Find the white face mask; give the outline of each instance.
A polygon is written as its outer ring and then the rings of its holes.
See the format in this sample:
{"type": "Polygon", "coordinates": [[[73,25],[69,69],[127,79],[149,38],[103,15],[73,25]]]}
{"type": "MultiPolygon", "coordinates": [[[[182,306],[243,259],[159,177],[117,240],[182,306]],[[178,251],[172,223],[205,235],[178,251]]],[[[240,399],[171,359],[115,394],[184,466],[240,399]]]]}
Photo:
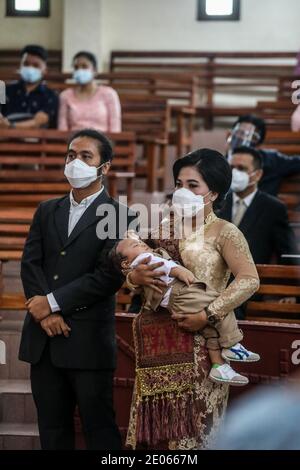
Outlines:
{"type": "Polygon", "coordinates": [[[93,81],[94,75],[93,71],[90,69],[79,69],[75,71],[74,70],[73,76],[74,80],[79,84],[84,85],[89,83],[93,81]]]}
{"type": "MultiPolygon", "coordinates": [[[[247,172],[241,171],[235,168],[233,168],[232,173],[232,180],[231,187],[232,191],[238,193],[243,191],[249,187],[250,185],[250,177],[256,172],[254,172],[249,175],[247,172]]],[[[251,183],[254,184],[256,183],[251,183]]]]}
{"type": "Polygon", "coordinates": [[[88,165],[82,161],[77,158],[71,162],[66,164],[64,174],[68,180],[71,186],[76,189],[82,188],[82,189],[87,187],[91,185],[95,181],[103,175],[98,176],[98,170],[106,164],[104,162],[101,166],[97,168],[93,166],[88,165]]]}
{"type": "Polygon", "coordinates": [[[191,191],[185,188],[182,188],[175,191],[173,195],[172,201],[172,205],[178,214],[184,217],[192,218],[196,216],[202,209],[211,202],[204,203],[204,198],[212,192],[210,191],[204,196],[200,195],[196,195],[191,191]]]}
{"type": "Polygon", "coordinates": [[[30,66],[22,66],[20,70],[20,74],[22,79],[27,83],[36,83],[42,80],[43,76],[42,70],[38,68],[30,66]]]}

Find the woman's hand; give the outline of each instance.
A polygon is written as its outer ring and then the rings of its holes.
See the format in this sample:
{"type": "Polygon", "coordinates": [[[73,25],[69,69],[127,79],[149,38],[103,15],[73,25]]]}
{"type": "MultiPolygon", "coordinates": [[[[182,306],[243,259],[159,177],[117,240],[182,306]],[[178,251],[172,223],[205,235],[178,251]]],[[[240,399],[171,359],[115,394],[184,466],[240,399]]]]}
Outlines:
{"type": "Polygon", "coordinates": [[[149,257],[141,261],[130,273],[130,282],[136,285],[141,286],[147,286],[162,294],[162,290],[160,289],[167,285],[159,279],[166,272],[162,270],[160,272],[159,269],[164,264],[163,262],[155,263],[150,265],[151,257],[149,257]]]}
{"type": "Polygon", "coordinates": [[[208,323],[206,312],[203,310],[202,312],[194,314],[177,314],[173,313],[172,318],[178,322],[178,326],[183,329],[190,332],[195,332],[203,330],[207,325],[208,323]]]}

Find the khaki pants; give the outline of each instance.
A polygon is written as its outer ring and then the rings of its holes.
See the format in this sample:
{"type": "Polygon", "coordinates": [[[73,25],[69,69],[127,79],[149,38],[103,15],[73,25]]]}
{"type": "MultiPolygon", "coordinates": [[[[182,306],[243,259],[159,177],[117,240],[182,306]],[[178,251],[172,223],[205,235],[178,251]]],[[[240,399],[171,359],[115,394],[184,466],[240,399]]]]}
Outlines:
{"type": "MultiPolygon", "coordinates": [[[[198,313],[211,304],[220,294],[217,292],[207,287],[202,282],[197,282],[188,286],[181,281],[175,279],[172,284],[167,287],[161,295],[149,287],[144,288],[144,293],[145,299],[144,308],[151,310],[156,311],[160,304],[167,290],[171,287],[171,292],[167,309],[175,313],[186,314],[198,313]]],[[[208,349],[217,350],[231,347],[243,339],[243,334],[238,327],[237,321],[234,312],[230,312],[224,319],[216,324],[215,327],[207,326],[201,333],[206,340],[206,345],[208,349]]]]}

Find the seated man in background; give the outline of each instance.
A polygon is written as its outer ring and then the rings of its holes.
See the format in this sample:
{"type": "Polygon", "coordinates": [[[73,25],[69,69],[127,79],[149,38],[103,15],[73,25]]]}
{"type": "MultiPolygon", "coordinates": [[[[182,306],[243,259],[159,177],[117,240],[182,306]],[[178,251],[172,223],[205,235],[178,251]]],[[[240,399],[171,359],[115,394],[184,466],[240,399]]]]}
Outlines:
{"type": "MultiPolygon", "coordinates": [[[[276,197],[277,195],[283,178],[295,174],[300,173],[300,156],[286,156],[274,149],[261,149],[261,154],[263,165],[263,176],[259,183],[259,189],[276,197]]],[[[252,147],[262,146],[266,133],[266,128],[265,121],[253,115],[245,115],[240,117],[233,126],[229,137],[227,141],[227,150],[228,158],[230,159],[235,149],[241,146],[252,147]]]]}
{"type": "Polygon", "coordinates": [[[255,264],[270,264],[274,254],[276,258],[276,263],[282,263],[281,255],[286,254],[297,254],[297,249],[295,237],[288,220],[288,215],[286,207],[280,200],[258,189],[259,183],[263,177],[263,163],[260,151],[250,147],[241,147],[234,150],[230,163],[233,170],[232,186],[231,187],[232,191],[227,197],[224,207],[220,211],[219,216],[224,219],[233,222],[240,229],[247,239],[255,264]]]}
{"type": "Polygon", "coordinates": [[[40,46],[30,45],[24,48],[21,53],[20,80],[7,85],[6,90],[6,104],[1,107],[0,120],[0,128],[18,128],[22,129],[47,128],[56,128],[57,124],[58,102],[58,98],[57,94],[42,82],[47,70],[47,61],[48,55],[46,50],[40,46]]]}
{"type": "MultiPolygon", "coordinates": [[[[289,223],[286,206],[278,199],[258,189],[259,183],[263,177],[263,162],[260,151],[253,148],[244,146],[234,150],[230,162],[233,170],[232,187],[232,192],[228,194],[225,204],[218,214],[219,217],[232,222],[238,227],[244,235],[249,245],[255,264],[283,264],[284,260],[281,255],[297,255],[297,246],[294,233],[289,223]]],[[[243,319],[245,314],[244,305],[235,312],[238,319],[243,319]]],[[[296,303],[296,298],[290,297],[280,301],[296,303]]]]}

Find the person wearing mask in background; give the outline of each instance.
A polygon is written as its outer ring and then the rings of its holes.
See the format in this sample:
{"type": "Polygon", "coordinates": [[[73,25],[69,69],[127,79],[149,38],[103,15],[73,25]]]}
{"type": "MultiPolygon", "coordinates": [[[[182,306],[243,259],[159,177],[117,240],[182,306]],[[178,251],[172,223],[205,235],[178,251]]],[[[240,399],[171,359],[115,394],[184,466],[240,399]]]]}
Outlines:
{"type": "Polygon", "coordinates": [[[117,92],[110,87],[97,84],[95,78],[97,71],[97,59],[92,53],[83,51],[76,54],[73,60],[74,73],[73,76],[77,86],[65,90],[60,96],[60,101],[58,127],[61,131],[76,130],[87,127],[93,128],[106,133],[116,133],[121,132],[121,107],[119,98],[117,92]]]}
{"type": "MultiPolygon", "coordinates": [[[[283,178],[295,174],[300,173],[300,156],[286,156],[274,149],[260,149],[263,166],[263,175],[259,183],[259,189],[274,196],[278,195],[279,189],[283,178]]],[[[265,139],[266,131],[265,121],[253,115],[244,115],[239,118],[233,126],[227,141],[227,155],[230,160],[235,149],[239,147],[255,147],[262,146],[265,139]]]]}
{"type": "MultiPolygon", "coordinates": [[[[256,149],[246,146],[234,149],[230,162],[233,171],[231,189],[232,191],[228,194],[224,205],[218,213],[219,217],[235,224],[244,235],[248,243],[255,264],[270,264],[274,256],[276,257],[275,264],[283,264],[282,255],[294,255],[298,253],[295,237],[288,220],[288,215],[286,207],[280,200],[258,189],[259,183],[263,176],[261,152],[256,149]]],[[[244,318],[244,307],[242,306],[235,312],[239,319],[244,318]]],[[[283,302],[296,303],[295,297],[285,298],[283,302]]]]}
{"type": "Polygon", "coordinates": [[[23,129],[46,128],[57,128],[58,97],[56,92],[47,87],[43,80],[47,71],[47,65],[48,53],[44,48],[37,45],[28,45],[21,52],[20,80],[7,85],[6,90],[6,104],[1,107],[0,120],[0,128],[18,128],[23,129]]]}
{"type": "Polygon", "coordinates": [[[273,255],[276,255],[276,263],[282,263],[281,254],[293,254],[297,253],[295,238],[294,234],[289,224],[286,206],[278,199],[258,189],[259,183],[263,175],[261,152],[250,147],[241,147],[236,149],[233,153],[230,163],[233,170],[233,176],[231,188],[232,192],[229,193],[223,206],[219,213],[220,217],[232,222],[240,229],[247,239],[255,264],[270,264],[273,255]]]}

